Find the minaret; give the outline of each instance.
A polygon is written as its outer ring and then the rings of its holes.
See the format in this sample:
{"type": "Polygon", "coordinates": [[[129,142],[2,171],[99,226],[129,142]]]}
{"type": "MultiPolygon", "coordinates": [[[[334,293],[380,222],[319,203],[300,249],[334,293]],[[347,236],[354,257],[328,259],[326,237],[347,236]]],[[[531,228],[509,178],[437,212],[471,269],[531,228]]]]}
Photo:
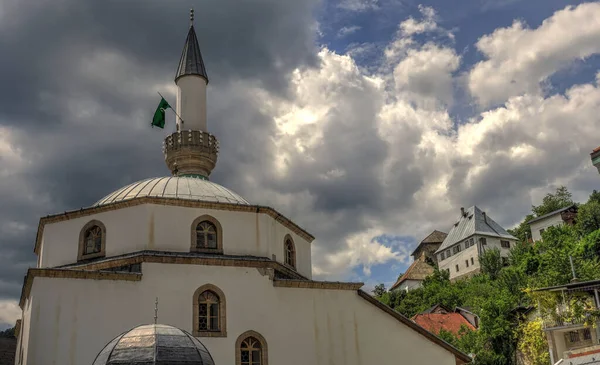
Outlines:
{"type": "Polygon", "coordinates": [[[218,140],[207,131],[206,94],[208,79],[206,69],[201,54],[193,23],[194,19],[194,13],[193,8],[190,12],[190,26],[177,71],[175,81],[177,88],[177,100],[176,105],[177,115],[177,131],[166,138],[163,145],[166,163],[174,176],[190,176],[207,179],[216,164],[218,149],[218,140]]]}

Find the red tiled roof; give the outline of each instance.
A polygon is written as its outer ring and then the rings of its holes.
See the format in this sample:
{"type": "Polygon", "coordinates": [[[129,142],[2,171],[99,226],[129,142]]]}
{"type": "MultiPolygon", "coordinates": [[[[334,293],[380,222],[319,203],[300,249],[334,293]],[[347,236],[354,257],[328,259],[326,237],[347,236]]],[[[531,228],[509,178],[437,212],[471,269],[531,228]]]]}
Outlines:
{"type": "Polygon", "coordinates": [[[465,325],[469,330],[475,330],[475,327],[468,322],[460,313],[449,313],[445,314],[435,313],[429,313],[427,314],[418,314],[413,317],[412,320],[419,325],[432,333],[438,335],[441,329],[448,331],[456,335],[458,335],[461,325],[465,325]]]}
{"type": "Polygon", "coordinates": [[[600,146],[596,148],[592,151],[592,154],[597,152],[600,151],[600,146]]]}

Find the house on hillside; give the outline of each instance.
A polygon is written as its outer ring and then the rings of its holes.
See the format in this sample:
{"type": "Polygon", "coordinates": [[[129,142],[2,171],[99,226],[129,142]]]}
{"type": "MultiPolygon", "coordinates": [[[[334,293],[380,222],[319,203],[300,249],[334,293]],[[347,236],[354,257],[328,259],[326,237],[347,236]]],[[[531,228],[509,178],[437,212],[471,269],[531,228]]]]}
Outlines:
{"type": "MultiPolygon", "coordinates": [[[[600,280],[571,283],[564,285],[538,289],[534,292],[541,294],[547,299],[554,298],[554,302],[558,303],[555,307],[547,308],[538,308],[538,316],[542,319],[543,327],[547,340],[552,364],[558,363],[562,359],[564,364],[600,364],[600,331],[598,318],[593,316],[593,312],[600,309],[600,280]]],[[[548,300],[544,302],[552,302],[548,300]]]]}
{"type": "Polygon", "coordinates": [[[425,239],[423,239],[415,249],[411,255],[415,261],[420,257],[423,252],[425,253],[425,257],[435,263],[437,263],[437,261],[435,253],[439,248],[442,244],[444,240],[447,236],[447,233],[435,230],[428,235],[425,239]]]}
{"type": "Polygon", "coordinates": [[[394,285],[389,290],[406,290],[406,291],[420,287],[423,280],[434,272],[434,268],[430,264],[436,263],[436,257],[435,252],[441,245],[447,234],[440,231],[435,230],[420,242],[411,255],[413,256],[414,261],[404,274],[400,276],[394,285]]]}
{"type": "Polygon", "coordinates": [[[414,261],[411,265],[403,275],[399,277],[395,284],[389,290],[403,290],[407,291],[421,287],[423,282],[426,277],[432,275],[434,272],[434,267],[427,263],[426,260],[425,252],[421,252],[421,257],[414,261]]]}
{"type": "Polygon", "coordinates": [[[465,307],[456,307],[454,312],[458,313],[464,317],[470,323],[476,328],[479,328],[479,316],[472,312],[471,308],[465,307]]]}
{"type": "Polygon", "coordinates": [[[510,250],[516,243],[517,239],[510,234],[483,211],[475,206],[466,209],[461,208],[459,220],[455,222],[441,246],[436,252],[438,266],[440,270],[449,270],[450,279],[454,280],[480,272],[479,256],[485,251],[496,247],[500,249],[501,257],[507,258],[510,250]]]}
{"type": "Polygon", "coordinates": [[[442,305],[438,304],[412,317],[413,321],[430,332],[437,335],[442,329],[449,332],[453,333],[455,336],[460,337],[460,331],[463,326],[467,329],[473,331],[477,329],[470,321],[457,310],[453,311],[442,305]]]}
{"type": "Polygon", "coordinates": [[[598,147],[592,151],[591,156],[592,164],[597,168],[599,173],[600,173],[600,147],[598,147]]]}
{"type": "Polygon", "coordinates": [[[531,236],[534,242],[542,240],[542,235],[544,231],[550,227],[565,224],[574,225],[576,218],[578,209],[576,205],[571,205],[571,206],[559,209],[552,212],[533,219],[528,222],[531,230],[531,236]]]}

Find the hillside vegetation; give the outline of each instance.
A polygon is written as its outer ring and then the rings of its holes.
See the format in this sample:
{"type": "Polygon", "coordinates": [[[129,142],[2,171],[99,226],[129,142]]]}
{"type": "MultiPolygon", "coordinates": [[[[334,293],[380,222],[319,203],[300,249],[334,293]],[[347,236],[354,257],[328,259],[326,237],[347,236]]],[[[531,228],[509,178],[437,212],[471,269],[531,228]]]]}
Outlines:
{"type": "MultiPolygon", "coordinates": [[[[546,195],[541,206],[533,206],[532,211],[518,227],[510,232],[521,241],[511,251],[508,266],[502,266],[499,250],[489,250],[481,258],[482,272],[470,278],[451,283],[447,272],[438,270],[424,281],[423,287],[408,292],[388,291],[380,284],[374,292],[378,299],[409,318],[437,304],[441,304],[449,308],[468,307],[481,318],[479,330],[471,332],[465,329],[459,339],[449,332],[442,331],[439,335],[463,351],[474,356],[474,364],[515,364],[518,348],[530,364],[549,364],[548,349],[540,320],[529,322],[520,320],[520,310],[539,302],[532,289],[569,283],[573,279],[569,257],[572,256],[577,277],[580,281],[600,279],[600,193],[594,191],[585,204],[580,204],[576,226],[552,227],[544,232],[542,242],[526,243],[526,237],[530,237],[528,221],[534,218],[573,204],[570,193],[562,186],[555,193],[546,195]]],[[[551,307],[551,301],[543,301],[551,307]]]]}

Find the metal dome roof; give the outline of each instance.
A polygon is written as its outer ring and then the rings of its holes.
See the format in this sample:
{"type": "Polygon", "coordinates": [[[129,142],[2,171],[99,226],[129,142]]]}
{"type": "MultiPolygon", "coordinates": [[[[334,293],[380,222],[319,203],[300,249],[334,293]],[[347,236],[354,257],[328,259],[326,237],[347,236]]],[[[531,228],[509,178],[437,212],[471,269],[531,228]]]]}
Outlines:
{"type": "Polygon", "coordinates": [[[94,361],[92,365],[149,365],[153,364],[162,365],[178,364],[183,365],[215,365],[212,357],[204,345],[197,339],[187,332],[168,325],[153,324],[139,326],[116,337],[100,352],[94,361]]]}
{"type": "Polygon", "coordinates": [[[174,176],[170,177],[161,177],[142,180],[126,186],[115,191],[109,194],[95,203],[94,206],[99,206],[140,197],[153,197],[172,198],[186,200],[214,202],[249,205],[249,202],[234,192],[220,185],[201,178],[181,176],[174,176]]]}

